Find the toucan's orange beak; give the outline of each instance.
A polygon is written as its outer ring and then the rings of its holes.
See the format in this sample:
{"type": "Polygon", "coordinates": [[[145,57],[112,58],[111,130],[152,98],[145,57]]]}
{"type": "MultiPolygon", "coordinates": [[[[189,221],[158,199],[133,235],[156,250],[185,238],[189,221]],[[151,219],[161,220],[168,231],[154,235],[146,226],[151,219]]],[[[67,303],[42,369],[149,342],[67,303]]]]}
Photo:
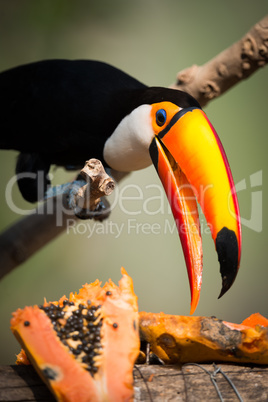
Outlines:
{"type": "Polygon", "coordinates": [[[198,108],[180,109],[173,117],[167,126],[155,135],[150,147],[150,154],[164,187],[177,225],[182,245],[187,267],[191,291],[191,315],[195,310],[199,300],[202,278],[202,244],[196,199],[201,206],[212,234],[219,260],[222,279],[222,287],[219,298],[230,288],[236,277],[239,267],[241,251],[241,229],[238,203],[230,168],[223,148],[216,132],[203,111],[198,108]]]}

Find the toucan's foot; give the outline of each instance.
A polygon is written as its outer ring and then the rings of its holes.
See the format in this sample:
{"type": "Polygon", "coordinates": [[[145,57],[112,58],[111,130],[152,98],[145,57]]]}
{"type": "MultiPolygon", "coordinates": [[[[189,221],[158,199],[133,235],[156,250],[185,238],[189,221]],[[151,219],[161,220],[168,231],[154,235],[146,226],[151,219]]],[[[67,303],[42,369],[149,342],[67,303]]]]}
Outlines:
{"type": "Polygon", "coordinates": [[[98,206],[93,212],[94,216],[93,215],[93,219],[98,221],[102,221],[106,219],[110,216],[111,211],[110,204],[106,197],[102,197],[100,202],[98,206]]]}
{"type": "Polygon", "coordinates": [[[80,219],[84,220],[89,219],[93,219],[98,221],[102,221],[108,218],[110,214],[111,210],[110,208],[110,204],[106,198],[107,197],[102,197],[100,202],[98,205],[95,210],[84,209],[80,209],[79,212],[75,213],[76,216],[80,219]]]}

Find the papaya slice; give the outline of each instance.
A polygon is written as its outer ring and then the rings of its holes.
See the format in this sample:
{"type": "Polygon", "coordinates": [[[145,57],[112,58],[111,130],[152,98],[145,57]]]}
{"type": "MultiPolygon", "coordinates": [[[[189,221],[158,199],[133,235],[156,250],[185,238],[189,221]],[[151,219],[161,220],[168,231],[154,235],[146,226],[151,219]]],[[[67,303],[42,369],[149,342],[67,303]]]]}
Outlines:
{"type": "Polygon", "coordinates": [[[243,325],[251,327],[261,326],[266,327],[268,327],[268,319],[263,316],[259,313],[256,313],[252,314],[243,321],[242,324],[243,325]]]}
{"type": "Polygon", "coordinates": [[[253,315],[247,322],[246,320],[241,324],[235,324],[223,321],[213,317],[175,316],[162,313],[154,314],[141,311],[139,315],[140,327],[141,344],[145,346],[150,344],[150,351],[154,354],[166,364],[180,364],[192,362],[207,362],[214,361],[241,363],[246,364],[251,363],[268,365],[268,320],[260,315],[253,315]],[[244,325],[248,323],[252,325],[244,325]]]}
{"type": "Polygon", "coordinates": [[[132,280],[122,267],[122,278],[117,287],[111,280],[102,287],[98,280],[91,284],[87,284],[77,293],[71,293],[69,298],[63,297],[57,302],[46,302],[41,306],[26,307],[15,312],[11,321],[11,329],[25,351],[21,353],[18,358],[20,364],[27,363],[27,357],[34,366],[39,374],[54,394],[58,401],[84,402],[89,401],[131,401],[133,397],[133,367],[140,350],[137,298],[134,293],[132,280]]]}

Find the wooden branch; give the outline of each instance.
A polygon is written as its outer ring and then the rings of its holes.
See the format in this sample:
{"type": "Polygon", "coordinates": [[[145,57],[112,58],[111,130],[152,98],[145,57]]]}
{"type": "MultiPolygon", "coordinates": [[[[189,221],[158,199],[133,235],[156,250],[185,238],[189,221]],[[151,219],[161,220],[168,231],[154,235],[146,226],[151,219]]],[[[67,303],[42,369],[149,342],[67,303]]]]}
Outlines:
{"type": "MultiPolygon", "coordinates": [[[[267,401],[268,389],[268,367],[256,367],[239,366],[223,364],[215,366],[211,364],[203,364],[200,366],[185,365],[181,367],[171,366],[139,365],[134,368],[135,401],[152,401],[156,402],[171,401],[183,402],[200,401],[218,402],[220,399],[210,377],[214,374],[220,394],[223,400],[234,401],[238,399],[233,389],[221,372],[216,370],[220,368],[223,373],[229,378],[236,388],[244,402],[251,401],[267,401]]],[[[0,366],[0,402],[13,401],[55,401],[53,396],[34,370],[32,366],[0,366]]]]}
{"type": "Polygon", "coordinates": [[[106,173],[100,161],[91,158],[85,165],[80,174],[83,179],[64,186],[64,191],[54,197],[48,199],[43,203],[38,206],[35,212],[25,217],[13,225],[0,235],[0,252],[1,258],[0,279],[20,264],[24,262],[38,250],[65,230],[69,219],[86,218],[102,218],[102,214],[92,212],[100,205],[101,197],[108,195],[114,190],[114,182],[106,173]]]}
{"type": "Polygon", "coordinates": [[[171,86],[171,88],[181,90],[189,93],[198,100],[201,106],[205,106],[209,101],[219,96],[236,84],[242,80],[249,77],[257,70],[268,62],[268,14],[250,30],[243,38],[202,66],[195,65],[178,73],[176,83],[171,86]]]}

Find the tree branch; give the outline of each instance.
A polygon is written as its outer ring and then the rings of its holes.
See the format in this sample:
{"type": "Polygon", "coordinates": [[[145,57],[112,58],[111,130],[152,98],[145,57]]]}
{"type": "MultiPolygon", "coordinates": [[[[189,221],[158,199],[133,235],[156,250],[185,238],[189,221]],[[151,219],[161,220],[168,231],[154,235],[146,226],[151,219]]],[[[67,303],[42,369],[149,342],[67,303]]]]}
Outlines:
{"type": "Polygon", "coordinates": [[[0,279],[20,264],[24,262],[37,251],[65,230],[67,225],[68,219],[87,218],[102,219],[103,215],[98,209],[102,197],[110,194],[114,188],[114,182],[106,173],[100,161],[94,159],[88,160],[80,173],[83,180],[75,181],[61,187],[59,195],[59,189],[56,189],[56,195],[41,203],[33,213],[25,217],[13,225],[0,235],[0,252],[1,258],[0,279]]]}
{"type": "Polygon", "coordinates": [[[268,14],[250,30],[243,38],[202,66],[195,65],[182,71],[177,74],[177,82],[171,86],[171,88],[181,90],[189,93],[198,100],[201,106],[205,106],[209,101],[219,96],[225,92],[240,81],[249,77],[257,70],[268,62],[268,14]]]}

